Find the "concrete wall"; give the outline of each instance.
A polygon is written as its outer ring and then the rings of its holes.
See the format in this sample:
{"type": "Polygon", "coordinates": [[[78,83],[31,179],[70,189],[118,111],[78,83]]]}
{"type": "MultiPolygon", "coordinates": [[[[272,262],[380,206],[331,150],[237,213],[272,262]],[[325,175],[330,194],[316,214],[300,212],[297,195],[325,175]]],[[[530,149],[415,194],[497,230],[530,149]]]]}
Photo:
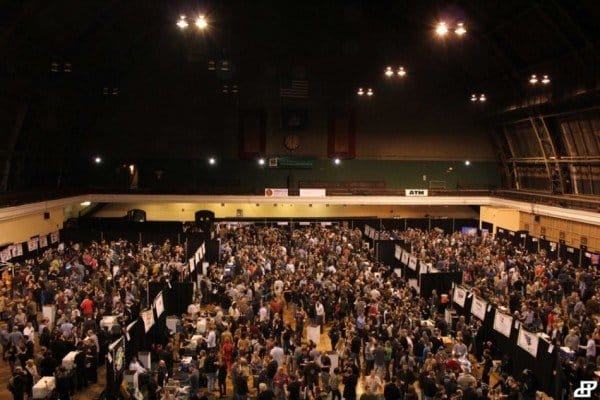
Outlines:
{"type": "Polygon", "coordinates": [[[536,216],[530,213],[520,212],[520,220],[519,229],[529,231],[530,234],[538,237],[543,235],[549,240],[554,241],[565,240],[567,245],[578,248],[581,244],[586,244],[590,251],[600,251],[600,226],[546,216],[537,216],[539,221],[536,221],[536,216]]]}
{"type": "Polygon", "coordinates": [[[0,221],[0,244],[4,244],[16,242],[22,242],[27,240],[34,236],[48,234],[63,227],[64,215],[64,211],[62,207],[48,209],[51,218],[44,220],[44,214],[39,212],[33,214],[4,221],[0,221]]]}
{"type": "Polygon", "coordinates": [[[507,229],[515,231],[519,230],[520,226],[520,214],[518,210],[510,208],[505,208],[486,206],[480,206],[480,222],[487,222],[493,224],[493,228],[494,234],[497,227],[501,227],[507,229]]]}
{"type": "Polygon", "coordinates": [[[426,214],[436,217],[477,218],[477,213],[473,208],[466,206],[393,206],[328,205],[325,203],[308,205],[304,204],[287,204],[283,201],[275,205],[263,203],[248,204],[204,203],[111,203],[93,215],[97,217],[122,217],[131,209],[141,209],[146,211],[147,220],[164,221],[193,221],[197,210],[209,210],[214,212],[216,218],[236,218],[237,211],[241,210],[244,218],[314,218],[369,217],[392,218],[396,217],[423,218],[426,214]]]}

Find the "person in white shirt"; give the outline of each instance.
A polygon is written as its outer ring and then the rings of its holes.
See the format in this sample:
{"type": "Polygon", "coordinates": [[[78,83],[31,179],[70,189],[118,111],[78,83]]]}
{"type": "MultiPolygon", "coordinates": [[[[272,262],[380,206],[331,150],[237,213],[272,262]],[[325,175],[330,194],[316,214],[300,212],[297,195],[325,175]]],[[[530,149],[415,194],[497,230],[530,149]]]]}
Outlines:
{"type": "Polygon", "coordinates": [[[35,338],[35,328],[33,327],[31,322],[27,322],[25,327],[23,331],[23,335],[27,337],[27,341],[33,343],[35,338]]]}
{"type": "Polygon", "coordinates": [[[596,350],[596,344],[591,334],[587,334],[587,342],[585,346],[578,346],[582,349],[586,349],[586,357],[588,362],[595,362],[597,353],[596,350]]]}
{"type": "Polygon", "coordinates": [[[210,329],[208,335],[206,339],[208,349],[212,349],[216,348],[216,334],[214,325],[211,325],[209,329],[210,329]]]}
{"type": "Polygon", "coordinates": [[[281,347],[277,344],[275,344],[275,345],[271,350],[269,354],[277,363],[279,367],[283,366],[285,353],[284,352],[282,347],[281,347]]]}
{"type": "Polygon", "coordinates": [[[268,320],[269,320],[267,307],[264,304],[260,307],[259,312],[259,320],[261,323],[264,322],[268,322],[268,320]]]}
{"type": "Polygon", "coordinates": [[[203,335],[206,333],[207,325],[207,319],[204,317],[199,317],[197,321],[196,330],[197,333],[201,335],[203,335]]]}
{"type": "Polygon", "coordinates": [[[320,325],[321,329],[321,333],[323,330],[323,326],[325,322],[325,310],[323,304],[319,301],[317,301],[315,307],[317,322],[320,325]]]}

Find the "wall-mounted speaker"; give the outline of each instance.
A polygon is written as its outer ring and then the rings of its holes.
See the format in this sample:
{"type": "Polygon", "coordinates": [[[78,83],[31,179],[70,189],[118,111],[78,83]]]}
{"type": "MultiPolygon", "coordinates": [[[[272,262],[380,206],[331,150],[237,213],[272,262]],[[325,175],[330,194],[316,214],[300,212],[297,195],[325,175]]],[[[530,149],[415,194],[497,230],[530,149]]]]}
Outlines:
{"type": "Polygon", "coordinates": [[[146,222],[146,213],[144,210],[138,209],[133,209],[128,211],[127,216],[127,220],[133,222],[146,222]]]}
{"type": "Polygon", "coordinates": [[[50,212],[44,212],[44,219],[46,220],[50,219],[50,212]]]}
{"type": "Polygon", "coordinates": [[[196,225],[200,227],[204,232],[210,232],[214,221],[215,216],[213,211],[208,210],[200,210],[195,213],[195,219],[196,225]]]}
{"type": "Polygon", "coordinates": [[[536,222],[540,222],[540,217],[539,215],[535,215],[534,217],[534,221],[536,222]]]}

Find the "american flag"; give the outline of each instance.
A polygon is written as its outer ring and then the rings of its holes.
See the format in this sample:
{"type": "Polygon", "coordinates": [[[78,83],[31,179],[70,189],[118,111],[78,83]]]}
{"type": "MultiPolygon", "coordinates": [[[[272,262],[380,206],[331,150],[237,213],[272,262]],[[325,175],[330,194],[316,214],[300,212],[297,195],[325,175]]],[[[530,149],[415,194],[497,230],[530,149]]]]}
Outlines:
{"type": "Polygon", "coordinates": [[[280,96],[282,97],[293,98],[304,99],[308,98],[308,81],[304,80],[289,80],[285,81],[281,81],[280,88],[280,96]]]}

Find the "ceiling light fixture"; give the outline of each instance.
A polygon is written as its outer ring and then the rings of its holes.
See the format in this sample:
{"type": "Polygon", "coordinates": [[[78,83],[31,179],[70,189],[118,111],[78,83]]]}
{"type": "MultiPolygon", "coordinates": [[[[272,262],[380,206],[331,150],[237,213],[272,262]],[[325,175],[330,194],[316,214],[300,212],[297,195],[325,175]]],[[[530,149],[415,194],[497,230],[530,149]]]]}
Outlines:
{"type": "Polygon", "coordinates": [[[437,25],[436,29],[435,31],[437,35],[441,37],[445,36],[448,32],[448,28],[446,23],[444,22],[439,22],[437,25]]]}
{"type": "Polygon", "coordinates": [[[532,84],[536,84],[538,83],[538,79],[536,74],[532,74],[529,80],[530,83],[532,84]]]}
{"type": "Polygon", "coordinates": [[[459,22],[454,32],[459,36],[463,36],[467,31],[465,27],[463,22],[459,22]]]}
{"type": "Polygon", "coordinates": [[[369,96],[373,96],[374,94],[374,92],[372,88],[368,88],[366,93],[368,97],[369,96]]]}
{"type": "Polygon", "coordinates": [[[405,68],[401,66],[401,68],[400,66],[397,72],[397,75],[401,77],[405,77],[407,72],[406,72],[405,68]]]}
{"type": "Polygon", "coordinates": [[[384,73],[386,76],[387,77],[391,77],[395,74],[394,73],[391,66],[387,66],[384,73]]]}
{"type": "Polygon", "coordinates": [[[185,15],[180,15],[180,17],[177,23],[176,24],[179,28],[183,30],[183,29],[187,28],[189,24],[188,23],[185,15]]]}
{"type": "Polygon", "coordinates": [[[550,83],[550,80],[548,75],[543,75],[543,77],[541,81],[543,85],[544,84],[545,85],[550,83]]]}
{"type": "Polygon", "coordinates": [[[202,30],[206,29],[208,27],[208,23],[205,16],[203,15],[199,15],[195,22],[196,27],[202,30]]]}
{"type": "Polygon", "coordinates": [[[362,96],[365,94],[364,90],[362,89],[364,88],[358,88],[357,95],[362,96]]]}

